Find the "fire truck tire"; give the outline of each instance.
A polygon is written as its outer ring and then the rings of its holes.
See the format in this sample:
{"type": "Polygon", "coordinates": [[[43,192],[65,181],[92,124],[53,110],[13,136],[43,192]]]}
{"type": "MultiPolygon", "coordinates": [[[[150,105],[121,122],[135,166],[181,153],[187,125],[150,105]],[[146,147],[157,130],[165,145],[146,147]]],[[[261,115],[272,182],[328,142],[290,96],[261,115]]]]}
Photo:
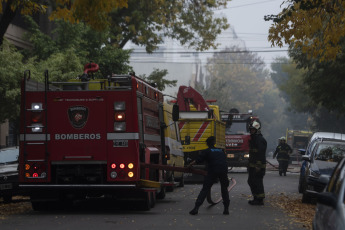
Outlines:
{"type": "Polygon", "coordinates": [[[47,205],[46,202],[37,201],[33,201],[31,202],[33,210],[36,211],[42,211],[47,209],[47,205]]]}
{"type": "Polygon", "coordinates": [[[143,211],[147,211],[151,209],[152,203],[151,194],[150,196],[151,192],[145,192],[144,198],[142,202],[142,207],[141,207],[143,211]]]}
{"type": "Polygon", "coordinates": [[[150,207],[153,208],[155,206],[156,202],[156,193],[154,192],[150,192],[150,207]]]}
{"type": "Polygon", "coordinates": [[[159,193],[157,195],[157,199],[164,199],[166,195],[166,187],[161,187],[161,189],[159,193]]]}

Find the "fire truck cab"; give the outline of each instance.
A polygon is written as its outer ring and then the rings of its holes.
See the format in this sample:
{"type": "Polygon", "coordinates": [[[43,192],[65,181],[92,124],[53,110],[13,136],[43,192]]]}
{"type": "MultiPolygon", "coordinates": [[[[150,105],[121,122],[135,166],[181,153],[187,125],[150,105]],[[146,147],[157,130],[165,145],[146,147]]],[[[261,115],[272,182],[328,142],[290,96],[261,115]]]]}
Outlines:
{"type": "Polygon", "coordinates": [[[226,150],[228,165],[230,167],[246,167],[248,163],[249,155],[249,144],[250,138],[249,127],[250,123],[255,120],[259,121],[258,117],[254,116],[251,110],[246,113],[241,113],[236,109],[232,109],[227,113],[222,113],[222,119],[226,124],[225,136],[226,144],[226,150]]]}
{"type": "Polygon", "coordinates": [[[46,207],[52,201],[60,205],[67,201],[97,196],[110,196],[116,199],[129,198],[139,199],[146,210],[153,206],[156,198],[164,198],[166,181],[163,170],[141,167],[141,163],[152,164],[164,164],[165,149],[163,105],[163,94],[149,83],[133,75],[114,75],[101,79],[92,80],[87,77],[87,70],[80,79],[66,82],[50,82],[46,71],[44,84],[30,79],[30,72],[26,71],[22,84],[20,145],[19,168],[19,186],[24,189],[31,198],[32,205],[34,210],[39,210],[46,207]]]}

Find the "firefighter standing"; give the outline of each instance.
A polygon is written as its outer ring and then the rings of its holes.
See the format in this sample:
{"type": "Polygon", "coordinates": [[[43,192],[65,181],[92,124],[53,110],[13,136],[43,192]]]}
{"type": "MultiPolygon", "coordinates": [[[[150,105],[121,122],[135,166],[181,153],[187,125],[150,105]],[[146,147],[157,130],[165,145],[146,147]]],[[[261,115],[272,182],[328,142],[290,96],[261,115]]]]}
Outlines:
{"type": "Polygon", "coordinates": [[[228,215],[229,213],[229,206],[230,202],[228,190],[227,189],[229,185],[228,172],[228,168],[226,159],[226,155],[222,149],[215,148],[215,137],[211,135],[206,141],[209,148],[201,152],[198,156],[196,160],[190,163],[188,167],[190,167],[196,163],[201,163],[206,161],[208,165],[208,172],[204,179],[203,186],[199,194],[195,203],[195,207],[189,212],[192,216],[198,214],[198,210],[204,201],[212,186],[217,179],[219,179],[221,187],[221,192],[223,200],[224,209],[223,214],[228,215]]]}
{"type": "Polygon", "coordinates": [[[248,203],[252,205],[264,205],[264,201],[265,195],[263,181],[266,169],[266,155],[267,143],[265,139],[262,135],[260,130],[261,126],[259,122],[253,121],[249,128],[251,136],[250,145],[249,159],[248,172],[248,185],[250,186],[251,192],[253,196],[253,200],[250,200],[248,203]]]}
{"type": "Polygon", "coordinates": [[[279,174],[281,177],[283,173],[285,177],[286,175],[290,157],[290,155],[292,151],[291,147],[286,143],[286,139],[285,137],[281,137],[279,140],[280,142],[275,151],[273,155],[273,160],[276,156],[279,163],[279,174]]]}

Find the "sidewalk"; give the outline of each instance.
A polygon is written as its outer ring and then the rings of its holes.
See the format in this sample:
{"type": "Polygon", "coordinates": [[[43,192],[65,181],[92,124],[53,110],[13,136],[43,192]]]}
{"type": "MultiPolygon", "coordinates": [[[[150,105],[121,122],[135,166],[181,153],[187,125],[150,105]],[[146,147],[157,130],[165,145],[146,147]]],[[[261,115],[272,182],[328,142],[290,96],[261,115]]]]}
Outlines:
{"type": "MultiPolygon", "coordinates": [[[[278,161],[276,159],[268,158],[265,160],[267,161],[266,168],[267,170],[272,171],[278,171],[278,161]]],[[[302,162],[293,161],[291,165],[290,163],[288,167],[288,172],[293,173],[299,173],[300,171],[301,166],[302,162]]]]}

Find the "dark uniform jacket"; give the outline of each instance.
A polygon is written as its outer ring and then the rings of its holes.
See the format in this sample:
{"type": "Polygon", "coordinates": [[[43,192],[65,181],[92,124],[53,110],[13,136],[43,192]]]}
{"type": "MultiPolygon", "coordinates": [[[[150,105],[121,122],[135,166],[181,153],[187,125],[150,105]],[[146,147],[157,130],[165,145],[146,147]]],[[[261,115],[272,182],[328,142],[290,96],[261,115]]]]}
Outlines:
{"type": "Polygon", "coordinates": [[[274,159],[277,155],[277,160],[284,160],[288,161],[290,157],[289,154],[292,150],[290,146],[288,144],[284,143],[280,143],[277,147],[273,155],[273,157],[274,159]]]}
{"type": "Polygon", "coordinates": [[[213,147],[211,147],[207,149],[202,151],[198,156],[195,162],[199,164],[203,162],[207,162],[208,172],[213,173],[219,173],[228,172],[228,168],[226,158],[226,156],[223,150],[213,147]]]}
{"type": "Polygon", "coordinates": [[[266,155],[267,143],[261,133],[259,134],[255,134],[251,135],[250,145],[249,158],[249,167],[254,167],[264,169],[266,168],[266,155]]]}

